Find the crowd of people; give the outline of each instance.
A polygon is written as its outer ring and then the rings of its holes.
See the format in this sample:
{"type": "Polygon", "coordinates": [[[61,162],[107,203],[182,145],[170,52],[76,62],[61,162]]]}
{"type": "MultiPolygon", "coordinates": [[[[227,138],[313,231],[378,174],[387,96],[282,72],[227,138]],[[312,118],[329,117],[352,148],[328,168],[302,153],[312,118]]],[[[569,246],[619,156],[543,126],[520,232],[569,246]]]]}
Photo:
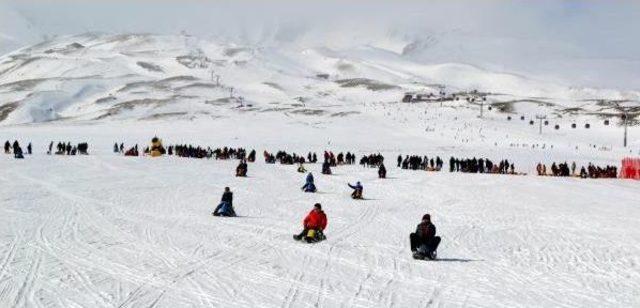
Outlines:
{"type": "Polygon", "coordinates": [[[307,162],[312,162],[313,157],[317,157],[314,152],[312,156],[310,152],[307,161],[303,155],[299,155],[296,153],[288,153],[285,151],[277,151],[275,155],[265,150],[263,153],[264,158],[266,163],[274,164],[277,162],[286,165],[303,164],[307,162]]]}
{"type": "MultiPolygon", "coordinates": [[[[251,150],[247,155],[247,150],[241,147],[236,148],[230,147],[215,148],[198,146],[186,144],[163,147],[160,139],[153,137],[151,146],[144,149],[144,153],[152,156],[165,154],[181,157],[196,158],[239,159],[240,162],[236,169],[236,176],[246,176],[248,168],[247,162],[255,162],[256,150],[251,150]]],[[[574,161],[570,164],[553,162],[549,169],[546,164],[538,163],[535,170],[539,176],[577,177],[584,178],[616,178],[618,174],[618,167],[609,165],[603,167],[590,164],[579,168],[574,161]]],[[[496,164],[488,158],[461,158],[451,157],[449,161],[449,172],[510,174],[516,174],[514,163],[505,159],[496,164]]],[[[439,156],[431,157],[416,155],[398,155],[397,160],[397,167],[404,169],[417,170],[440,171],[443,167],[444,162],[439,156]]],[[[265,162],[289,165],[298,164],[298,172],[307,173],[304,163],[317,163],[318,159],[316,152],[309,152],[306,156],[279,150],[275,155],[264,150],[265,162]]],[[[351,152],[341,152],[336,155],[332,151],[326,150],[323,154],[323,161],[321,169],[321,174],[332,174],[331,168],[340,165],[351,165],[356,163],[356,155],[351,152]]],[[[88,142],[73,145],[69,142],[53,142],[49,144],[47,154],[68,155],[88,154],[88,142]]],[[[378,167],[378,178],[386,178],[387,170],[384,164],[384,156],[379,153],[363,155],[358,162],[364,167],[378,167]]],[[[25,153],[31,155],[33,151],[32,144],[28,143],[25,152],[16,139],[13,143],[7,140],[4,144],[4,154],[13,154],[15,158],[24,158],[25,153]]],[[[116,142],[113,146],[113,152],[122,154],[126,156],[140,156],[137,144],[125,151],[125,144],[116,142]]]]}
{"type": "Polygon", "coordinates": [[[374,167],[378,167],[383,164],[384,160],[384,156],[379,153],[375,154],[371,154],[362,156],[359,162],[361,166],[373,168],[374,167]]]}
{"type": "Polygon", "coordinates": [[[475,157],[471,158],[462,159],[451,157],[449,163],[450,172],[477,173],[511,174],[516,174],[514,164],[505,159],[500,161],[499,164],[494,164],[490,159],[484,158],[476,159],[475,157]]]}
{"type": "Polygon", "coordinates": [[[442,159],[438,155],[434,160],[433,156],[430,160],[427,156],[411,155],[407,155],[403,158],[400,154],[397,159],[397,167],[404,169],[416,170],[439,171],[442,169],[443,163],[442,159]]]}
{"type": "MultiPolygon", "coordinates": [[[[4,150],[5,154],[13,154],[15,159],[23,159],[24,157],[24,152],[18,141],[16,139],[12,144],[11,142],[7,140],[4,144],[4,150]]],[[[30,142],[27,146],[27,154],[31,155],[32,153],[32,146],[30,142]]]]}
{"type": "MultiPolygon", "coordinates": [[[[247,155],[246,149],[239,147],[240,148],[225,147],[213,149],[210,147],[196,146],[189,144],[171,145],[165,148],[159,138],[153,137],[151,146],[147,146],[143,151],[144,154],[153,156],[164,155],[174,156],[188,158],[196,158],[201,159],[205,158],[209,159],[213,158],[218,160],[235,159],[245,160],[249,162],[255,162],[256,152],[254,149],[247,155]]],[[[115,142],[113,148],[113,152],[122,154],[126,156],[138,156],[140,155],[137,144],[125,151],[124,143],[119,143],[115,142]]]]}
{"type": "Polygon", "coordinates": [[[78,143],[77,145],[73,145],[69,142],[58,142],[56,145],[56,150],[54,153],[53,150],[54,142],[52,141],[49,145],[47,153],[49,155],[53,154],[58,155],[75,155],[77,154],[88,155],[88,143],[84,142],[85,143],[78,143]]]}
{"type": "Polygon", "coordinates": [[[617,178],[618,174],[618,167],[608,165],[604,167],[596,166],[590,163],[586,166],[588,167],[582,166],[577,174],[577,166],[574,160],[570,166],[567,162],[561,163],[557,163],[553,162],[549,171],[544,163],[538,163],[536,167],[537,174],[540,176],[574,177],[587,178],[617,178]]]}

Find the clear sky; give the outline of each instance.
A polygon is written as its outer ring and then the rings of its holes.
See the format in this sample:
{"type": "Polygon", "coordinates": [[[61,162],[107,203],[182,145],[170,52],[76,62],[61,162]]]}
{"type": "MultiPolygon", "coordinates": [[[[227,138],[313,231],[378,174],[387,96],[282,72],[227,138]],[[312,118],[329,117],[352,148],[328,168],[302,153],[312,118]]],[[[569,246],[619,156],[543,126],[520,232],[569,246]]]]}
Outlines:
{"type": "Polygon", "coordinates": [[[551,78],[568,79],[578,85],[640,89],[640,1],[549,1],[545,0],[513,1],[425,1],[271,1],[139,0],[49,1],[0,0],[0,52],[7,52],[20,46],[37,42],[45,36],[75,34],[91,31],[114,33],[131,32],[146,32],[168,34],[184,31],[202,38],[273,47],[283,44],[293,44],[302,48],[320,46],[346,48],[358,45],[372,45],[401,53],[406,45],[413,43],[418,47],[406,56],[425,63],[462,62],[502,71],[534,74],[551,78]]]}

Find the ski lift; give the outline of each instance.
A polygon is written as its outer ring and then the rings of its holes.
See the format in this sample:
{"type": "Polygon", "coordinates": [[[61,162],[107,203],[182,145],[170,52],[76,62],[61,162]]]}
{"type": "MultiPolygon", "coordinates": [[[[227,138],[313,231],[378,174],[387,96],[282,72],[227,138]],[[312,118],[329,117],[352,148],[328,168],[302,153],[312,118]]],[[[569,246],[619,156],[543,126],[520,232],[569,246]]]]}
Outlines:
{"type": "Polygon", "coordinates": [[[571,127],[574,129],[578,126],[574,123],[572,123],[571,127]]]}
{"type": "Polygon", "coordinates": [[[557,123],[555,126],[556,131],[557,129],[558,131],[560,127],[557,123]]]}
{"type": "Polygon", "coordinates": [[[586,129],[589,129],[590,128],[590,124],[588,123],[586,123],[585,126],[586,129]]]}
{"type": "Polygon", "coordinates": [[[545,126],[548,126],[549,122],[548,120],[545,120],[544,123],[545,126]]]}
{"type": "Polygon", "coordinates": [[[605,121],[604,119],[604,125],[607,126],[611,123],[610,122],[607,118],[605,121]]]}
{"type": "Polygon", "coordinates": [[[530,125],[534,125],[534,121],[532,120],[530,120],[529,123],[530,125]]]}
{"type": "Polygon", "coordinates": [[[525,120],[525,116],[521,116],[520,118],[521,120],[525,120]]]}

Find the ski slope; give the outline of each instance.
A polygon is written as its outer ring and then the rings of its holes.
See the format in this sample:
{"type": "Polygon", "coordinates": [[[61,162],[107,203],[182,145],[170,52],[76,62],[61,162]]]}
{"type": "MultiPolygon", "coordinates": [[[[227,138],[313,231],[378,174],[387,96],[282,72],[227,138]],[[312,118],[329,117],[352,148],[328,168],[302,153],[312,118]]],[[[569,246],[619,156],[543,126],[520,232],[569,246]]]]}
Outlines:
{"type": "Polygon", "coordinates": [[[619,107],[635,108],[631,116],[638,117],[640,92],[633,90],[578,88],[532,77],[495,72],[462,63],[426,64],[392,50],[371,46],[344,48],[280,46],[274,48],[205,40],[186,35],[110,34],[87,33],[53,39],[0,56],[0,142],[19,140],[23,148],[32,141],[35,154],[19,161],[0,153],[0,307],[460,307],[640,307],[640,218],[638,182],[619,180],[587,180],[533,176],[536,164],[558,162],[619,166],[622,157],[640,155],[639,126],[629,126],[629,147],[623,149],[619,107]],[[379,180],[375,169],[341,165],[332,176],[319,175],[320,165],[307,165],[315,175],[319,194],[305,194],[300,191],[305,175],[296,172],[296,166],[265,165],[260,157],[263,150],[297,152],[352,151],[358,156],[381,152],[386,158],[389,179],[379,180]],[[249,178],[233,178],[236,162],[177,158],[126,158],[110,152],[114,142],[145,147],[153,136],[161,137],[166,144],[244,147],[258,151],[258,162],[249,166],[249,178]],[[398,154],[440,156],[447,164],[449,157],[508,159],[523,176],[434,173],[400,170],[393,164],[398,154]],[[426,212],[430,212],[443,240],[436,263],[412,260],[407,237],[426,212]],[[292,234],[300,232],[302,218],[320,201],[328,216],[327,241],[312,246],[292,241],[292,234]],[[45,156],[50,141],[88,142],[91,156],[45,156]],[[413,104],[399,103],[405,92],[437,93],[441,90],[462,95],[463,100],[413,104]],[[227,219],[210,216],[225,186],[231,186],[240,218],[227,219]],[[365,201],[351,201],[347,184],[360,180],[365,187],[365,201]],[[488,93],[485,105],[464,101],[464,94],[475,90],[488,93]],[[549,124],[540,135],[538,124],[528,124],[538,114],[548,115],[549,124]]]}
{"type": "Polygon", "coordinates": [[[337,167],[332,176],[319,175],[319,165],[306,166],[315,173],[319,194],[303,194],[299,189],[305,177],[292,166],[268,165],[260,161],[249,165],[249,178],[233,178],[236,161],[199,160],[169,157],[155,159],[119,157],[106,151],[108,143],[104,142],[104,150],[95,148],[91,156],[68,157],[35,155],[19,162],[0,154],[0,306],[9,307],[374,307],[428,307],[433,306],[522,307],[541,306],[570,307],[631,307],[640,305],[640,238],[638,201],[640,192],[635,181],[438,173],[399,170],[389,162],[389,179],[378,180],[374,169],[351,166],[337,167]],[[431,213],[443,241],[439,249],[439,262],[413,261],[407,237],[425,212],[431,213]],[[312,246],[292,241],[291,235],[300,231],[301,221],[315,202],[321,202],[328,216],[327,241],[312,246]],[[238,218],[215,218],[210,215],[226,185],[232,188],[238,218]],[[365,201],[351,201],[346,183],[361,180],[365,187],[365,201]]]}

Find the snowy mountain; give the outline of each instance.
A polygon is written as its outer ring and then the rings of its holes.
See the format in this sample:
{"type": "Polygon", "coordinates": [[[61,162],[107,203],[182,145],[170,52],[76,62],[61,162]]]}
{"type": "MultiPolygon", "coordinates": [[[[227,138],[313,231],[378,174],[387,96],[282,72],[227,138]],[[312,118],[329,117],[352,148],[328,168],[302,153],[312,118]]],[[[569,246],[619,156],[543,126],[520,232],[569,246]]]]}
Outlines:
{"type": "Polygon", "coordinates": [[[378,47],[364,46],[345,49],[248,46],[213,42],[186,35],[174,36],[142,34],[116,35],[90,33],[81,35],[62,37],[17,50],[0,58],[0,125],[5,126],[34,123],[87,124],[119,125],[119,121],[230,121],[250,127],[256,118],[278,123],[283,122],[293,129],[302,130],[320,123],[327,127],[340,127],[347,122],[359,129],[371,129],[368,124],[373,123],[384,133],[401,132],[407,135],[427,136],[436,134],[443,144],[453,140],[491,145],[506,146],[523,142],[567,143],[567,136],[571,136],[568,147],[594,144],[609,149],[619,145],[619,125],[620,106],[632,107],[632,116],[638,115],[640,92],[572,87],[524,76],[492,72],[468,64],[450,63],[427,65],[410,59],[408,55],[425,46],[410,44],[398,52],[378,47]],[[400,102],[406,93],[439,95],[442,90],[445,98],[458,97],[452,101],[408,104],[400,102]],[[536,115],[546,115],[545,136],[539,136],[536,115]],[[462,133],[453,121],[460,121],[480,128],[462,133]],[[512,133],[505,136],[481,133],[506,129],[512,133]],[[484,118],[478,120],[481,102],[484,118]],[[603,125],[604,119],[609,119],[611,126],[603,125]],[[583,127],[587,124],[593,126],[589,131],[583,127]]]}
{"type": "Polygon", "coordinates": [[[640,190],[635,182],[615,179],[587,179],[534,176],[536,163],[568,162],[618,166],[622,157],[640,155],[639,91],[573,87],[567,83],[525,74],[510,74],[461,61],[434,63],[451,44],[439,38],[341,47],[235,43],[186,35],[114,34],[89,33],[56,38],[0,56],[0,139],[33,144],[34,154],[20,161],[0,154],[0,306],[45,307],[417,307],[441,306],[508,307],[556,306],[579,307],[632,307],[640,305],[640,240],[637,202],[640,190]],[[319,193],[309,194],[299,191],[305,176],[290,165],[250,163],[247,179],[233,176],[237,161],[176,157],[127,157],[111,152],[114,141],[143,148],[158,135],[166,144],[244,147],[258,152],[283,150],[305,155],[308,151],[355,152],[358,158],[371,153],[383,153],[389,173],[388,179],[377,179],[376,169],[352,165],[335,167],[333,175],[320,175],[320,164],[305,164],[315,175],[319,193]],[[395,157],[413,154],[442,157],[508,159],[522,175],[433,172],[395,168],[395,157]],[[443,240],[434,263],[412,260],[407,236],[426,212],[431,213],[443,240]],[[300,232],[302,219],[316,201],[321,203],[329,218],[326,241],[311,246],[293,241],[290,235],[300,232]],[[210,216],[219,194],[228,185],[234,192],[234,206],[241,217],[225,219],[210,216]],[[88,142],[90,156],[45,155],[51,141],[88,142]],[[351,200],[347,184],[362,180],[366,200],[351,200]],[[629,148],[622,147],[622,109],[629,109],[629,148]]]}
{"type": "Polygon", "coordinates": [[[470,65],[452,63],[425,65],[407,59],[406,54],[419,47],[409,44],[401,54],[378,48],[366,46],[351,50],[272,48],[218,44],[188,36],[163,36],[139,34],[121,35],[86,34],[56,39],[21,49],[0,58],[0,97],[3,103],[2,125],[61,120],[140,119],[159,116],[183,115],[196,117],[219,112],[222,103],[237,104],[240,96],[257,111],[279,105],[293,107],[303,102],[305,108],[339,104],[343,109],[362,102],[398,102],[406,91],[438,92],[442,88],[449,92],[477,90],[497,94],[488,98],[493,102],[539,98],[550,104],[591,109],[596,107],[582,106],[584,100],[607,99],[638,100],[639,92],[571,88],[521,76],[486,71],[470,65]]]}

